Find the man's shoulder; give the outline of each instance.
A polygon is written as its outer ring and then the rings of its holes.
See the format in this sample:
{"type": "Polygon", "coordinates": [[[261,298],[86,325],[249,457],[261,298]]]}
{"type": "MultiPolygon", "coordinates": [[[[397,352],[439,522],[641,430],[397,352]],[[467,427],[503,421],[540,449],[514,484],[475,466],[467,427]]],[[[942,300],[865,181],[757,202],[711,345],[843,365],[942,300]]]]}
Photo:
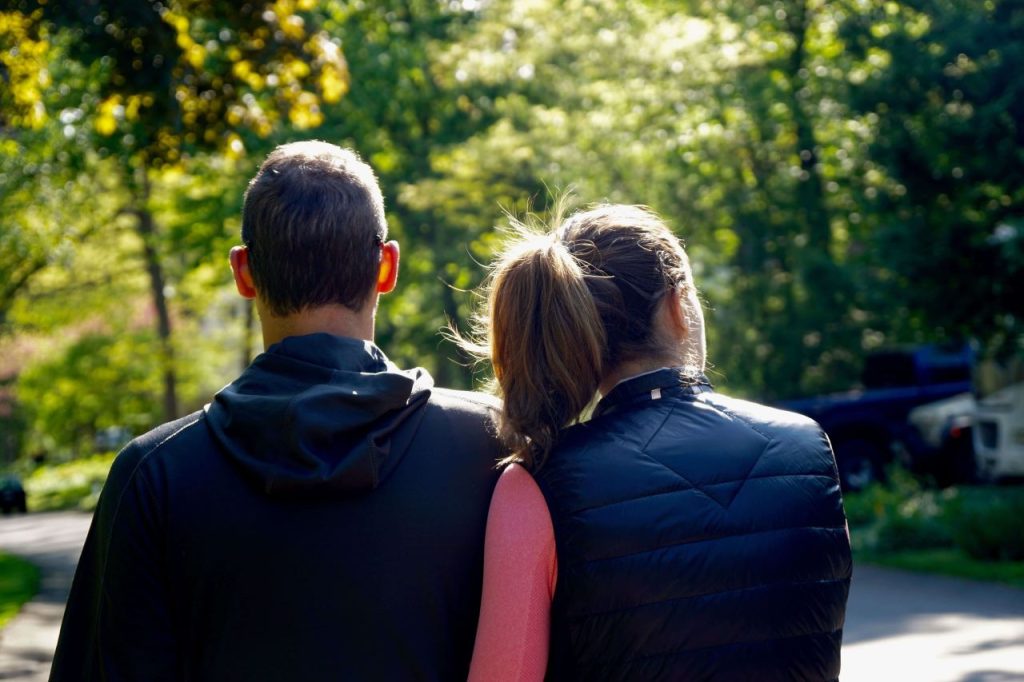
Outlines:
{"type": "Polygon", "coordinates": [[[446,438],[452,443],[460,442],[468,445],[472,449],[484,448],[489,451],[497,447],[496,420],[501,407],[500,401],[493,396],[475,392],[436,387],[431,390],[431,394],[424,411],[424,421],[420,431],[421,435],[430,434],[434,437],[446,438]]]}
{"type": "Polygon", "coordinates": [[[166,448],[173,448],[187,435],[193,433],[203,416],[203,411],[199,410],[183,417],[163,424],[135,438],[124,447],[115,459],[114,467],[121,469],[129,467],[135,468],[144,460],[155,453],[166,448]]]}
{"type": "Polygon", "coordinates": [[[152,484],[161,477],[159,459],[166,452],[182,453],[194,450],[195,443],[184,442],[188,434],[204,433],[206,429],[196,430],[203,413],[199,411],[159,426],[129,442],[118,454],[114,460],[104,486],[100,507],[104,515],[116,514],[123,496],[130,490],[138,491],[152,484]]]}
{"type": "Polygon", "coordinates": [[[431,391],[431,395],[428,404],[432,405],[441,410],[474,414],[489,418],[501,408],[501,401],[493,395],[477,392],[438,387],[433,387],[431,391]]]}

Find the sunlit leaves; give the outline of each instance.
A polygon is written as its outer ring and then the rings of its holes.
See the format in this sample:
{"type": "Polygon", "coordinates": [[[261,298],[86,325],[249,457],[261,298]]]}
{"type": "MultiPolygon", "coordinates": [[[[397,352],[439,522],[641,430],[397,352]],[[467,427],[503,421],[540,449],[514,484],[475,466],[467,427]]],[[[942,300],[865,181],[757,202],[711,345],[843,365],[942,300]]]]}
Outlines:
{"type": "Polygon", "coordinates": [[[53,83],[47,67],[49,49],[45,32],[40,32],[37,25],[38,13],[30,15],[17,11],[0,12],[0,87],[0,124],[36,128],[43,124],[46,115],[42,92],[53,83]]]}
{"type": "MultiPolygon", "coordinates": [[[[269,4],[176,0],[166,3],[39,3],[21,0],[27,13],[14,15],[33,19],[18,31],[64,32],[73,36],[69,54],[84,64],[100,65],[100,97],[92,124],[96,146],[147,164],[176,163],[185,155],[205,149],[228,149],[237,156],[247,133],[265,138],[284,123],[300,130],[323,123],[323,105],[337,102],[348,91],[349,71],[339,44],[318,26],[323,14],[317,2],[282,0],[269,4]]],[[[18,34],[17,39],[25,43],[29,38],[18,34]]],[[[38,64],[35,73],[46,73],[38,64]]],[[[80,108],[91,111],[86,101],[80,108]]]]}
{"type": "Polygon", "coordinates": [[[880,222],[875,239],[889,272],[882,292],[900,291],[909,314],[895,317],[918,332],[930,330],[940,337],[1008,338],[1021,333],[1024,310],[1021,296],[1008,293],[1024,287],[1024,265],[1015,239],[997,243],[992,237],[1000,227],[1024,223],[1024,159],[1021,141],[1024,57],[1020,35],[1024,28],[1024,7],[1012,1],[978,3],[967,0],[944,0],[937,2],[866,2],[845,26],[844,37],[867,62],[882,54],[881,67],[858,79],[850,101],[873,118],[878,129],[870,150],[878,163],[870,208],[880,222]]]}
{"type": "MultiPolygon", "coordinates": [[[[0,284],[20,281],[30,265],[37,277],[13,298],[0,296],[0,311],[8,310],[7,326],[47,336],[90,320],[116,321],[118,306],[131,311],[125,332],[144,345],[146,280],[132,210],[143,204],[157,219],[160,254],[182,371],[197,337],[231,355],[222,380],[237,369],[240,309],[232,298],[223,253],[237,235],[240,194],[260,155],[278,141],[312,135],[354,146],[374,167],[384,188],[391,234],[403,242],[400,290],[381,303],[377,339],[403,364],[426,364],[442,383],[465,383],[468,375],[447,362],[454,353],[436,334],[447,319],[466,320],[486,262],[500,242],[493,228],[510,212],[547,208],[549,194],[573,188],[579,203],[604,200],[650,204],[685,238],[708,309],[715,379],[727,389],[767,398],[850,386],[865,352],[892,343],[941,339],[961,332],[1009,334],[1020,325],[1024,183],[1021,6],[1008,0],[645,0],[512,1],[358,0],[174,0],[162,4],[102,1],[35,3],[18,0],[0,18],[0,216],[0,284]]],[[[196,380],[184,392],[186,404],[203,394],[196,380]]]]}
{"type": "MultiPolygon", "coordinates": [[[[491,2],[474,28],[440,55],[434,73],[462,94],[459,106],[497,119],[491,127],[454,148],[434,150],[431,157],[436,175],[403,190],[406,201],[460,207],[493,197],[542,196],[549,190],[573,187],[582,199],[647,203],[667,216],[686,238],[715,312],[712,332],[720,348],[761,348],[763,364],[754,369],[741,352],[726,352],[717,363],[735,384],[776,395],[848,385],[860,351],[857,328],[869,322],[854,317],[857,277],[867,228],[863,198],[887,181],[865,153],[875,131],[869,117],[850,111],[847,102],[847,73],[862,67],[866,73],[888,67],[885,55],[848,56],[841,34],[845,8],[821,0],[761,2],[629,3],[581,0],[574,2],[491,2]],[[810,329],[820,340],[811,353],[797,354],[785,350],[807,337],[810,329]]],[[[499,212],[475,209],[481,223],[500,219],[499,212]]]]}
{"type": "Polygon", "coordinates": [[[126,428],[129,434],[147,426],[158,418],[159,408],[157,401],[159,375],[152,363],[153,356],[141,351],[147,343],[144,332],[114,336],[86,332],[80,339],[64,347],[50,360],[33,365],[22,374],[17,386],[19,400],[25,407],[29,437],[24,447],[30,452],[65,456],[91,453],[96,436],[106,428],[126,428]],[[70,404],[76,405],[74,410],[67,410],[70,404]]]}

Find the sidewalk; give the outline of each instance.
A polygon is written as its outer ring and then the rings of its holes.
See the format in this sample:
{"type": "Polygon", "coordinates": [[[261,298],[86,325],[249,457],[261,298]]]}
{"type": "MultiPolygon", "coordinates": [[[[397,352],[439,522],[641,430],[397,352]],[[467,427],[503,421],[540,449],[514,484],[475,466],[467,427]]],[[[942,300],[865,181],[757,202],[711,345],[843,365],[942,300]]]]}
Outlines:
{"type": "Polygon", "coordinates": [[[897,571],[864,565],[855,565],[844,632],[842,682],[909,680],[916,682],[1024,682],[1024,591],[1000,585],[954,578],[897,571]]]}
{"type": "Polygon", "coordinates": [[[27,682],[45,682],[48,676],[66,600],[80,552],[92,515],[73,512],[57,512],[0,518],[0,548],[29,560],[40,568],[41,578],[40,591],[0,633],[0,680],[17,680],[27,682]]]}

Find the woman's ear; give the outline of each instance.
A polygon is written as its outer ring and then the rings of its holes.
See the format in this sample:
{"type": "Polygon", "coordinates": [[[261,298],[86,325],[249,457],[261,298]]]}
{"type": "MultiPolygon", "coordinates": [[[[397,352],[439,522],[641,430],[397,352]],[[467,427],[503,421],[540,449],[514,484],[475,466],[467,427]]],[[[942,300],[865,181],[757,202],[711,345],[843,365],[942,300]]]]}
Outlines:
{"type": "Polygon", "coordinates": [[[705,368],[706,348],[703,315],[697,295],[692,289],[684,290],[673,288],[661,300],[655,314],[655,323],[660,340],[669,348],[679,353],[677,360],[680,364],[694,371],[703,372],[705,368]]]}
{"type": "Polygon", "coordinates": [[[695,288],[690,287],[686,293],[680,296],[687,328],[687,344],[689,359],[700,372],[705,371],[707,350],[704,314],[700,299],[695,288]]]}
{"type": "Polygon", "coordinates": [[[663,304],[668,324],[673,340],[684,342],[690,337],[691,327],[689,316],[689,307],[685,293],[676,288],[672,288],[663,299],[663,304]]]}
{"type": "Polygon", "coordinates": [[[396,286],[398,274],[400,255],[400,251],[398,242],[392,240],[381,245],[381,258],[378,275],[377,286],[377,292],[383,294],[390,293],[396,286]]]}
{"type": "Polygon", "coordinates": [[[254,284],[249,264],[249,253],[247,247],[243,246],[234,246],[229,253],[229,259],[238,292],[243,298],[250,299],[254,299],[257,294],[254,284]]]}

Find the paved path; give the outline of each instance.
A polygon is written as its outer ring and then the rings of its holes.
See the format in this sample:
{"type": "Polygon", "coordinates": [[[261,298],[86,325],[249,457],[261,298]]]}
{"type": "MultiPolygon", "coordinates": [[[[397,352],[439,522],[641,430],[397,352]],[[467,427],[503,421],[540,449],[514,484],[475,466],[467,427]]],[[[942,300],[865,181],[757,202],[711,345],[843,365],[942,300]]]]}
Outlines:
{"type": "Polygon", "coordinates": [[[27,682],[43,682],[47,679],[67,596],[74,570],[91,519],[90,515],[73,512],[59,512],[0,517],[0,548],[23,557],[41,568],[41,590],[0,633],[0,680],[17,680],[27,682]]]}
{"type": "MultiPolygon", "coordinates": [[[[857,565],[850,597],[843,649],[843,682],[1024,682],[1024,591],[983,583],[908,573],[857,565]]],[[[89,516],[71,512],[0,518],[0,548],[29,558],[43,569],[42,591],[0,634],[0,680],[45,681],[56,640],[68,587],[89,522],[89,516]]]]}
{"type": "Polygon", "coordinates": [[[1024,682],[1024,591],[980,582],[902,572],[857,565],[849,601],[843,651],[843,682],[904,680],[916,682],[1024,682]]]}

